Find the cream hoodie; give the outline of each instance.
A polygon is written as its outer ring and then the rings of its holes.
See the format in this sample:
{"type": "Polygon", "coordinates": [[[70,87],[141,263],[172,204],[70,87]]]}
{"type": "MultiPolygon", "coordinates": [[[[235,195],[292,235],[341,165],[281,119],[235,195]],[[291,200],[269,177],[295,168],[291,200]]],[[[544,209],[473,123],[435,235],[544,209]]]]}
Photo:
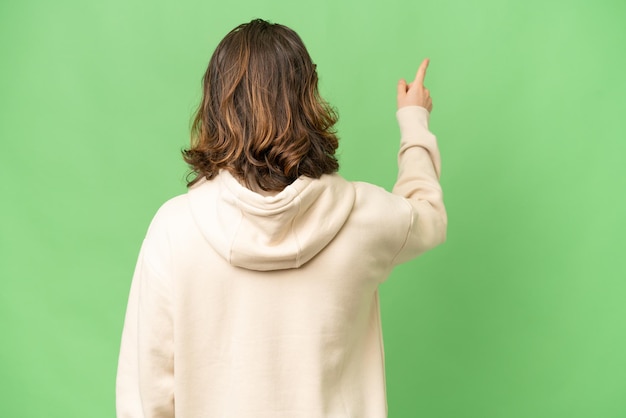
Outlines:
{"type": "Polygon", "coordinates": [[[397,111],[401,134],[398,179],[392,194],[371,184],[347,181],[337,174],[324,176],[319,179],[300,178],[275,196],[263,196],[245,188],[225,170],[212,180],[199,182],[185,194],[169,200],[158,210],[145,237],[132,281],[120,351],[116,389],[118,418],[319,418],[381,418],[387,416],[383,347],[377,286],[386,279],[395,265],[413,258],[445,241],[447,219],[439,183],[440,156],[435,137],[428,129],[428,110],[414,105],[397,111]]]}

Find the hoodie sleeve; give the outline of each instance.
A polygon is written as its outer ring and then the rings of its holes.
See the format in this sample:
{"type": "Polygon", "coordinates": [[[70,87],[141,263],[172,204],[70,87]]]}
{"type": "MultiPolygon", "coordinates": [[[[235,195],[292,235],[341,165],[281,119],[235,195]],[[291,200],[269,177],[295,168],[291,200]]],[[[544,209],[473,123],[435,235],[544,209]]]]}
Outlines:
{"type": "Polygon", "coordinates": [[[150,259],[158,260],[158,248],[165,243],[151,241],[148,236],[143,243],[132,280],[121,343],[116,382],[116,406],[118,418],[174,418],[174,367],[173,344],[172,291],[166,280],[166,275],[159,263],[150,262],[150,259]]]}
{"type": "Polygon", "coordinates": [[[439,182],[441,166],[441,159],[436,138],[428,129],[429,111],[422,106],[407,106],[398,110],[396,114],[399,124],[401,136],[401,143],[398,158],[399,171],[397,180],[393,189],[394,194],[404,197],[410,208],[410,216],[406,238],[402,247],[394,259],[394,264],[399,264],[416,257],[422,253],[444,242],[446,238],[447,216],[443,201],[442,189],[439,182]]]}

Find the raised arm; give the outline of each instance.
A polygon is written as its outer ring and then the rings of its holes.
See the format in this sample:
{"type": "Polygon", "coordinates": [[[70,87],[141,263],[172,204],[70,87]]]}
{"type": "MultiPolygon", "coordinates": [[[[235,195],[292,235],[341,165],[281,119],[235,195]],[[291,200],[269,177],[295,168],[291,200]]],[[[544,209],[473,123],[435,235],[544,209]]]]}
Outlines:
{"type": "Polygon", "coordinates": [[[398,107],[397,116],[401,134],[401,142],[398,157],[399,171],[397,181],[392,192],[405,198],[411,207],[412,216],[411,225],[404,247],[395,259],[396,264],[407,261],[444,242],[446,238],[447,216],[443,201],[443,195],[439,181],[441,169],[441,159],[436,138],[428,129],[428,124],[432,103],[429,90],[424,87],[424,80],[429,62],[426,58],[419,67],[414,81],[409,84],[404,80],[399,80],[397,97],[398,107]]]}

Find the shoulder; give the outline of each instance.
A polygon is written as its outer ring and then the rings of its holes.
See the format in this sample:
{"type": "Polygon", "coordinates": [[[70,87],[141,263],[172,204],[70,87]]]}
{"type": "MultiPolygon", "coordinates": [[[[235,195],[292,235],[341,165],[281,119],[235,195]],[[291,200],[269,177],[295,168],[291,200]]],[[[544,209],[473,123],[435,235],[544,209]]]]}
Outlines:
{"type": "Polygon", "coordinates": [[[158,209],[153,217],[148,229],[147,237],[158,235],[168,234],[169,231],[178,229],[184,223],[189,221],[190,217],[188,198],[188,194],[182,194],[171,198],[164,202],[158,209]]]}
{"type": "Polygon", "coordinates": [[[355,203],[353,212],[354,218],[365,225],[368,225],[368,229],[379,230],[379,234],[382,238],[386,236],[393,240],[399,236],[403,236],[410,227],[412,215],[412,210],[408,201],[401,196],[396,195],[379,186],[373,184],[362,182],[354,182],[353,184],[356,192],[355,203]]]}
{"type": "Polygon", "coordinates": [[[190,212],[187,194],[181,194],[171,198],[164,202],[157,210],[150,223],[142,244],[144,256],[146,260],[155,270],[164,274],[171,271],[172,262],[172,258],[175,251],[183,251],[190,246],[186,244],[195,236],[195,226],[190,212]]]}
{"type": "Polygon", "coordinates": [[[394,215],[399,215],[403,214],[408,216],[411,211],[410,205],[404,197],[394,194],[379,186],[370,183],[362,182],[353,182],[356,193],[356,203],[364,209],[375,212],[383,212],[389,216],[394,215]]]}
{"type": "Polygon", "coordinates": [[[344,231],[350,239],[356,251],[362,254],[369,254],[369,258],[385,265],[390,265],[405,243],[412,224],[412,212],[410,204],[403,197],[395,195],[381,187],[373,184],[362,182],[351,182],[355,192],[355,198],[353,208],[344,231]]]}
{"type": "Polygon", "coordinates": [[[157,211],[156,216],[175,216],[183,213],[188,210],[188,195],[187,193],[181,194],[171,198],[162,204],[157,211]]]}

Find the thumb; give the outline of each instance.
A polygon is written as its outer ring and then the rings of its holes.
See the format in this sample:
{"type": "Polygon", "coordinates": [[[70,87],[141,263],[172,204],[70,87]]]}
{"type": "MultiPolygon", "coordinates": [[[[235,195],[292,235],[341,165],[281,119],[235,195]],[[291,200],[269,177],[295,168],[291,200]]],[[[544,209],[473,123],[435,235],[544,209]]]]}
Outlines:
{"type": "Polygon", "coordinates": [[[399,97],[405,95],[407,91],[407,84],[405,80],[404,79],[400,79],[397,86],[397,93],[399,97]]]}

